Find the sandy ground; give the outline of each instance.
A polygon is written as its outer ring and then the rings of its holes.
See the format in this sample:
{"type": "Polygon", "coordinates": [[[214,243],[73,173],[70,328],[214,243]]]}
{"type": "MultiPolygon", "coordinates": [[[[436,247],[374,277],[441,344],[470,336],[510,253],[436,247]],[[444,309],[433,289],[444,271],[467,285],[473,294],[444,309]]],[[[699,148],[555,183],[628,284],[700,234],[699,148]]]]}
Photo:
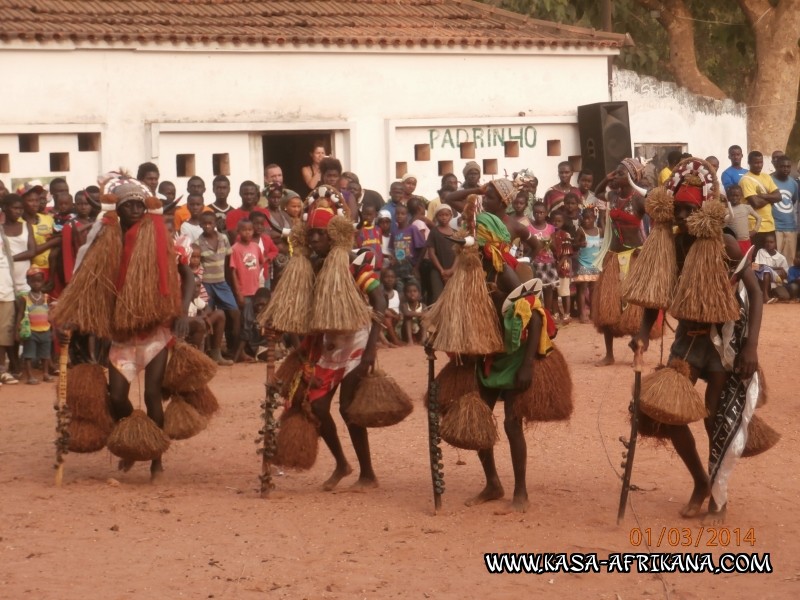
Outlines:
{"type": "MultiPolygon", "coordinates": [[[[759,413],[784,436],[771,452],[738,463],[731,485],[728,547],[709,547],[713,534],[705,531],[693,552],[769,552],[774,573],[765,575],[615,573],[489,575],[484,564],[485,552],[596,552],[602,558],[612,552],[647,552],[631,529],[651,530],[652,552],[684,552],[688,549],[669,545],[670,528],[687,529],[696,543],[702,522],[679,519],[677,512],[690,493],[690,479],[674,453],[664,448],[640,444],[634,472],[635,491],[624,524],[616,525],[622,447],[617,437],[628,434],[626,415],[633,375],[629,366],[630,352],[618,341],[618,365],[600,369],[592,365],[601,354],[601,339],[589,325],[571,325],[561,331],[557,340],[570,362],[575,388],[575,414],[568,424],[546,424],[527,431],[530,511],[523,515],[500,515],[504,501],[467,509],[463,502],[482,487],[482,474],[476,454],[444,446],[446,489],[443,512],[433,516],[427,445],[426,413],[419,400],[414,413],[399,426],[370,433],[374,460],[382,487],[365,493],[349,492],[352,475],[332,494],[319,489],[334,464],[324,445],[312,471],[277,477],[277,491],[266,501],[256,493],[260,463],[255,449],[264,366],[239,366],[222,370],[212,384],[224,408],[206,432],[191,440],[175,443],[165,458],[166,478],[152,486],[144,463],[121,475],[111,454],[68,455],[63,488],[53,485],[54,386],[3,386],[0,390],[0,490],[0,596],[10,599],[247,598],[508,598],[531,594],[546,598],[796,598],[800,589],[800,546],[795,502],[800,492],[798,469],[797,339],[800,332],[798,305],[766,306],[760,356],[770,384],[770,401],[759,413]],[[736,537],[752,529],[755,544],[736,537]],[[655,545],[662,529],[666,532],[660,548],[655,545]]],[[[381,351],[380,361],[418,400],[425,390],[426,363],[419,347],[381,351]]],[[[499,471],[509,493],[513,482],[503,428],[497,450],[499,471]]],[[[657,362],[657,345],[646,358],[651,367],[657,362]]],[[[706,440],[697,426],[700,449],[705,452],[706,440]]]]}

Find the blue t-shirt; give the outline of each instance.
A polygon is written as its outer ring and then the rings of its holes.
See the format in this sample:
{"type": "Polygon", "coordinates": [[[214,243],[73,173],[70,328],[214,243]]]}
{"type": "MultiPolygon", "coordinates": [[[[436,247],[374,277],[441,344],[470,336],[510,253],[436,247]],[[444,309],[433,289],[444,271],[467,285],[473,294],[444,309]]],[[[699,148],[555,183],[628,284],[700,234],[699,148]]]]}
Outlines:
{"type": "Polygon", "coordinates": [[[800,267],[793,266],[788,269],[787,276],[787,282],[790,283],[800,280],[800,267]]]}
{"type": "Polygon", "coordinates": [[[725,190],[732,185],[738,185],[743,175],[747,173],[749,169],[741,168],[737,168],[730,166],[722,172],[721,179],[723,187],[725,190]]]}
{"type": "Polygon", "coordinates": [[[797,224],[795,210],[798,200],[798,184],[793,178],[789,177],[784,181],[778,180],[773,173],[772,178],[782,197],[781,201],[772,205],[772,213],[775,223],[775,231],[790,232],[797,230],[797,224]]]}

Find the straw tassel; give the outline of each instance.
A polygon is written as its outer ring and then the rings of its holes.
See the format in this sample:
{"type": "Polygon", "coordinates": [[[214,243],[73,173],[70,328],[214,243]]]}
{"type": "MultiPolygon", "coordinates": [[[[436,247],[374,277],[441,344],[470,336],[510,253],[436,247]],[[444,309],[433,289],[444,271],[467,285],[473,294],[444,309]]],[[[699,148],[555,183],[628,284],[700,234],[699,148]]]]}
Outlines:
{"type": "Polygon", "coordinates": [[[399,423],[413,412],[413,404],[409,396],[397,383],[394,379],[381,370],[375,370],[362,378],[357,388],[353,399],[345,412],[347,422],[364,427],[382,427],[391,426],[399,423]]]}
{"type": "Polygon", "coordinates": [[[148,461],[158,459],[169,447],[170,443],[169,439],[163,430],[141,410],[136,409],[127,417],[118,422],[108,439],[107,444],[108,449],[115,455],[125,460],[138,461],[148,461]]]}
{"type": "Polygon", "coordinates": [[[672,226],[674,211],[672,194],[665,187],[659,187],[649,193],[646,200],[646,210],[654,223],[650,234],[645,241],[637,258],[631,265],[628,275],[621,284],[622,297],[626,302],[647,308],[667,309],[670,305],[677,285],[678,272],[674,237],[672,233],[672,226]]]}
{"type": "Polygon", "coordinates": [[[609,251],[604,259],[602,271],[596,283],[592,300],[592,319],[596,328],[602,333],[604,328],[612,327],[618,323],[622,315],[622,303],[620,289],[620,269],[619,262],[615,253],[609,251]]]}
{"type": "Polygon", "coordinates": [[[492,448],[499,438],[496,423],[491,410],[476,391],[462,397],[455,402],[441,418],[440,434],[443,440],[455,447],[467,450],[483,450],[492,448]]]}
{"type": "Polygon", "coordinates": [[[752,457],[767,451],[777,444],[781,437],[779,433],[770,426],[761,418],[754,414],[748,424],[746,444],[741,457],[752,457]]]}
{"type": "Polygon", "coordinates": [[[356,284],[350,270],[350,253],[353,243],[353,226],[350,220],[341,216],[334,216],[326,227],[331,240],[331,248],[317,277],[314,287],[313,313],[310,328],[315,331],[334,331],[353,332],[367,327],[371,321],[371,312],[368,305],[356,284]]]}
{"type": "Polygon", "coordinates": [[[218,366],[212,359],[188,343],[177,341],[173,349],[167,367],[162,387],[170,392],[186,393],[199,390],[208,384],[216,374],[218,366]]]}
{"type": "Polygon", "coordinates": [[[309,254],[306,237],[307,233],[305,224],[299,223],[293,227],[289,239],[294,252],[272,293],[270,301],[258,318],[259,325],[264,328],[303,335],[311,333],[311,320],[314,301],[314,283],[315,277],[309,254]]]}
{"type": "Polygon", "coordinates": [[[672,425],[685,425],[703,419],[708,416],[705,404],[690,379],[690,366],[686,361],[678,359],[672,359],[667,366],[656,371],[642,378],[640,407],[642,412],[657,422],[672,425]]]}
{"type": "Polygon", "coordinates": [[[431,344],[434,349],[454,354],[479,355],[503,352],[504,348],[496,310],[488,292],[478,247],[473,245],[461,248],[456,260],[454,274],[446,284],[440,298],[423,317],[423,322],[427,330],[431,332],[431,344]]]}
{"type": "MultiPolygon", "coordinates": [[[[437,399],[441,413],[445,413],[453,403],[462,397],[470,393],[479,391],[479,386],[476,374],[476,358],[468,356],[452,358],[434,378],[437,385],[437,399]]],[[[428,400],[426,392],[425,401],[426,409],[428,400]]]]}
{"type": "Polygon", "coordinates": [[[90,333],[109,340],[112,336],[112,323],[116,300],[116,282],[122,249],[122,235],[118,218],[115,212],[104,214],[102,227],[92,245],[88,248],[82,263],[61,295],[51,314],[52,321],[59,326],[74,325],[81,332],[90,333]]]}
{"type": "Polygon", "coordinates": [[[564,421],[569,419],[573,410],[573,385],[568,365],[563,355],[556,347],[545,357],[535,359],[533,369],[533,380],[531,385],[517,400],[514,406],[515,414],[520,418],[530,422],[564,421]]]}
{"type": "Polygon", "coordinates": [[[737,320],[739,316],[739,307],[729,280],[722,230],[726,209],[720,202],[711,200],[707,202],[687,219],[689,233],[697,238],[687,254],[684,266],[670,311],[675,318],[703,323],[720,323],[737,320]]]}

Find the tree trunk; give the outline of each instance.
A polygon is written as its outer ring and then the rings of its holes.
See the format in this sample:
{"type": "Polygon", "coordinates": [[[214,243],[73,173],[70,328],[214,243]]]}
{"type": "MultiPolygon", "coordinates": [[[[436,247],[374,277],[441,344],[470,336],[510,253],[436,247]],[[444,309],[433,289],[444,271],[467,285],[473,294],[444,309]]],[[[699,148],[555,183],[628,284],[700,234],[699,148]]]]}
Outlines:
{"type": "Polygon", "coordinates": [[[800,49],[797,44],[800,30],[800,0],[780,0],[774,8],[768,0],[738,0],[755,34],[757,70],[748,97],[748,149],[759,150],[767,155],[776,150],[785,150],[798,110],[798,89],[800,85],[800,49]]]}
{"type": "Polygon", "coordinates": [[[710,97],[716,99],[726,99],[725,93],[705,75],[700,70],[697,62],[692,15],[683,0],[635,0],[642,6],[648,10],[658,12],[657,19],[667,32],[669,48],[669,61],[668,68],[675,78],[677,84],[686,88],[693,93],[710,97]]]}

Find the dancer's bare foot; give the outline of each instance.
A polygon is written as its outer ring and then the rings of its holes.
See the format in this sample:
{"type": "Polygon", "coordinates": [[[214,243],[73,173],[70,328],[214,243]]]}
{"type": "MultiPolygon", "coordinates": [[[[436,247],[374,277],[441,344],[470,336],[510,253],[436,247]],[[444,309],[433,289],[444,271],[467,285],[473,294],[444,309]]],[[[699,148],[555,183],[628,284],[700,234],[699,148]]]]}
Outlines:
{"type": "Polygon", "coordinates": [[[118,463],[118,470],[123,472],[127,472],[131,470],[135,463],[135,461],[127,459],[120,459],[118,463]]]}
{"type": "Polygon", "coordinates": [[[708,483],[702,483],[700,484],[696,484],[689,501],[679,512],[680,516],[684,518],[694,518],[700,515],[705,500],[710,494],[708,483]]]}
{"type": "Polygon", "coordinates": [[[511,502],[505,506],[496,510],[494,514],[498,515],[502,515],[527,512],[527,508],[529,507],[529,501],[526,493],[523,495],[515,495],[511,502]]]}
{"type": "Polygon", "coordinates": [[[357,481],[350,487],[350,491],[355,492],[364,492],[370,489],[378,488],[379,486],[377,479],[374,475],[370,476],[361,475],[357,481]]]}
{"type": "Polygon", "coordinates": [[[703,525],[719,525],[725,522],[727,514],[727,503],[721,507],[717,506],[713,499],[709,499],[709,509],[707,514],[703,519],[703,525]]]}
{"type": "Polygon", "coordinates": [[[599,361],[595,363],[595,366],[600,367],[613,365],[615,362],[613,355],[609,356],[610,355],[606,355],[604,358],[599,361]]]}
{"type": "Polygon", "coordinates": [[[323,484],[322,489],[325,491],[332,491],[342,479],[352,473],[352,468],[348,463],[343,467],[337,467],[329,478],[323,484]]]}
{"type": "Polygon", "coordinates": [[[486,487],[476,496],[465,501],[465,506],[474,506],[495,500],[501,499],[504,495],[504,491],[501,484],[497,483],[491,484],[487,483],[486,487]]]}
{"type": "Polygon", "coordinates": [[[150,470],[151,472],[151,483],[156,483],[163,478],[164,470],[161,458],[152,461],[150,470]]]}

